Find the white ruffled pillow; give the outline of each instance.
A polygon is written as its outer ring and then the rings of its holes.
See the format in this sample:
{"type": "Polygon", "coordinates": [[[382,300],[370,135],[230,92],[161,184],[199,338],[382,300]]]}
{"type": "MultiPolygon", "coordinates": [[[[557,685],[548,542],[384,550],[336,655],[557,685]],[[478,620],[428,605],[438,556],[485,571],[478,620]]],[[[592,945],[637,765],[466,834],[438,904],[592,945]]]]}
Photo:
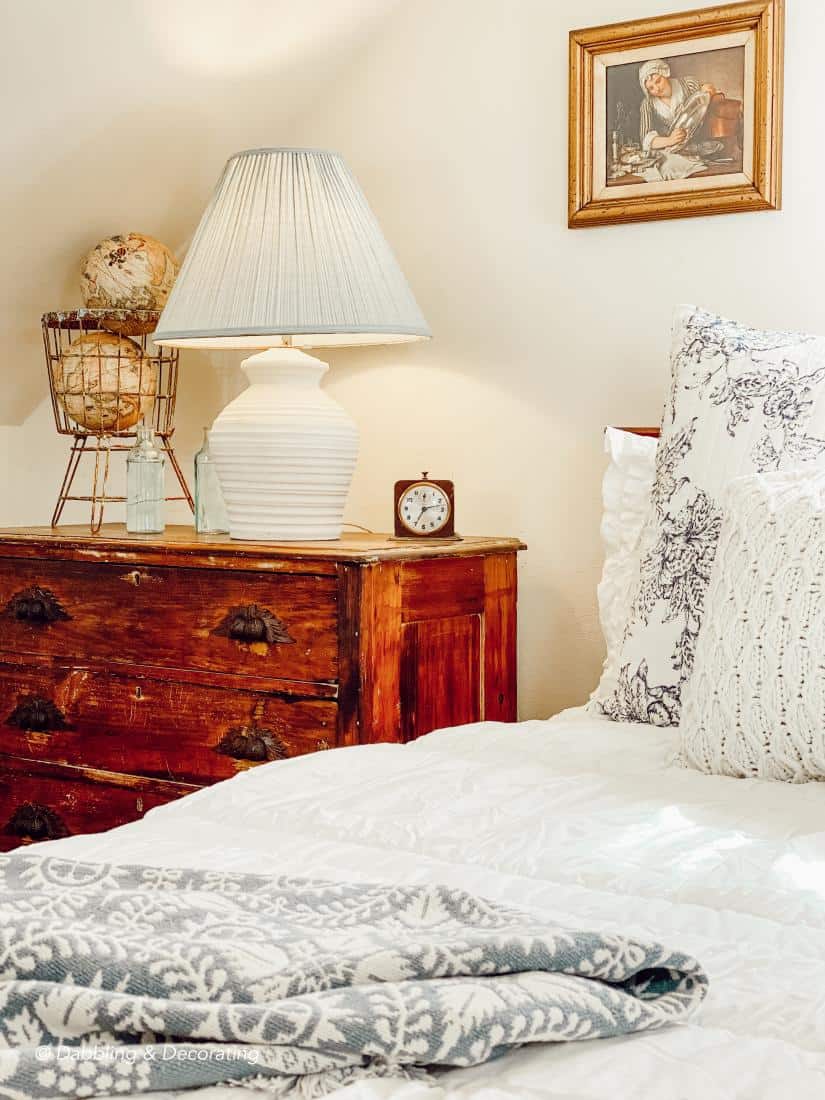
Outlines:
{"type": "Polygon", "coordinates": [[[696,647],[693,675],[684,688],[679,764],[709,773],[795,782],[825,779],[825,469],[760,474],[735,480],[722,500],[725,514],[706,598],[704,619],[696,647]]]}
{"type": "Polygon", "coordinates": [[[606,656],[600,681],[591,698],[606,697],[613,693],[617,686],[619,651],[638,581],[640,562],[642,529],[649,513],[651,488],[655,469],[656,439],[608,427],[604,435],[604,445],[609,461],[602,483],[603,511],[601,525],[601,535],[605,554],[602,575],[597,590],[599,615],[606,646],[606,656]]]}

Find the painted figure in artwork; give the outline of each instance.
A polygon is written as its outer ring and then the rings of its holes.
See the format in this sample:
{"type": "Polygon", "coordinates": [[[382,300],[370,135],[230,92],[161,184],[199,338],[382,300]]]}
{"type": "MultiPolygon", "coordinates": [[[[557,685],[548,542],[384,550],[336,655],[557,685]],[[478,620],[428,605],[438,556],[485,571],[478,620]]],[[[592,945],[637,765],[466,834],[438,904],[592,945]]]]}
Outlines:
{"type": "Polygon", "coordinates": [[[742,171],[742,138],[745,67],[745,47],[740,45],[715,49],[606,66],[606,181],[610,186],[683,180],[693,176],[709,176],[742,171]]]}
{"type": "Polygon", "coordinates": [[[673,129],[685,103],[692,94],[701,90],[713,95],[717,91],[711,83],[703,83],[691,76],[673,77],[669,63],[663,59],[651,59],[640,65],[638,77],[644,96],[640,109],[640,139],[644,151],[663,150],[682,145],[688,139],[685,129],[673,129]]]}

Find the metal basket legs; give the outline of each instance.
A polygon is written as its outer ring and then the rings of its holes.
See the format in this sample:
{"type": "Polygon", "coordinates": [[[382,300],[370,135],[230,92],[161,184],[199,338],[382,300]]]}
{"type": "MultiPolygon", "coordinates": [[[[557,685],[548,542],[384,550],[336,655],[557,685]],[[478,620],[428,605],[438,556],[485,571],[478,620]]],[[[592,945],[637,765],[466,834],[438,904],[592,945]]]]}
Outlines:
{"type": "MultiPolygon", "coordinates": [[[[99,531],[103,521],[105,504],[126,502],[125,496],[109,495],[107,489],[111,452],[116,451],[129,451],[132,444],[118,441],[116,437],[75,433],[65,473],[50,525],[54,528],[59,524],[65,505],[69,501],[87,502],[91,505],[90,516],[90,529],[94,534],[99,531]],[[84,455],[88,456],[94,463],[91,480],[91,492],[87,495],[73,494],[71,490],[84,455]]],[[[169,495],[164,498],[167,502],[185,500],[190,508],[194,512],[194,502],[171,442],[171,433],[158,433],[160,449],[164,452],[180,487],[182,495],[169,495]]]]}

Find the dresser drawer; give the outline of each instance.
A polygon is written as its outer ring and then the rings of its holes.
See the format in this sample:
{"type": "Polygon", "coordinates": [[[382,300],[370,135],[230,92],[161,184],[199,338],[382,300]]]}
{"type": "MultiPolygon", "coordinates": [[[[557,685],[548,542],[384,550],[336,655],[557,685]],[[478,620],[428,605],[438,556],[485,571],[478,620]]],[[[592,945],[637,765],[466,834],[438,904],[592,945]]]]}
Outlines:
{"type": "Polygon", "coordinates": [[[150,809],[191,792],[196,788],[91,770],[53,766],[14,757],[0,756],[0,851],[8,851],[24,844],[78,834],[103,831],[137,819],[150,809]]]}
{"type": "Polygon", "coordinates": [[[0,753],[188,783],[206,784],[225,779],[250,766],[328,748],[336,745],[338,708],[335,700],[298,698],[234,688],[179,682],[60,665],[22,666],[0,663],[0,753]]]}
{"type": "Polygon", "coordinates": [[[331,681],[337,677],[337,587],[335,577],[300,574],[271,574],[251,572],[5,558],[0,561],[0,650],[18,654],[43,654],[72,661],[128,662],[148,665],[308,681],[331,681]]]}

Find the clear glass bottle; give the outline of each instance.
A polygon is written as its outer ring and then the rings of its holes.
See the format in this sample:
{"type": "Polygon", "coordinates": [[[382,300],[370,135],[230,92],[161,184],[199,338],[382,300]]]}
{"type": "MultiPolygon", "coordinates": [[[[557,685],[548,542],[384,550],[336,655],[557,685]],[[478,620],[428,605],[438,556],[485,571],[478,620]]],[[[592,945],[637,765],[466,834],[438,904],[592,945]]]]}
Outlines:
{"type": "Polygon", "coordinates": [[[131,533],[153,533],[162,532],[165,526],[164,513],[165,499],[164,474],[165,460],[163,454],[157,449],[153,429],[142,424],[137,427],[137,441],[127,457],[127,531],[131,533]]]}
{"type": "Polygon", "coordinates": [[[195,486],[194,490],[195,510],[195,528],[198,533],[225,533],[229,531],[228,514],[213,458],[209,446],[209,430],[205,427],[202,447],[195,457],[195,486]]]}

